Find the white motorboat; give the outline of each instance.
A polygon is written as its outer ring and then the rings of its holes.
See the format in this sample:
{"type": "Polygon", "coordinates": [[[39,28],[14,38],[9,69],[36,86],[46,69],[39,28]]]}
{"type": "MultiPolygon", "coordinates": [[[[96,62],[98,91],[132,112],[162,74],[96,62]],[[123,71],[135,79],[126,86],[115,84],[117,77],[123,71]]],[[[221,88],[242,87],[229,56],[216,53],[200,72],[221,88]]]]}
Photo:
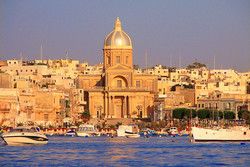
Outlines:
{"type": "Polygon", "coordinates": [[[193,137],[195,142],[250,142],[250,132],[249,127],[237,126],[234,127],[226,129],[220,128],[204,128],[192,127],[192,131],[193,137]]]}
{"type": "Polygon", "coordinates": [[[117,130],[117,136],[120,137],[124,137],[127,135],[125,134],[132,133],[138,133],[139,134],[138,126],[136,125],[120,125],[117,130]]]}
{"type": "Polygon", "coordinates": [[[100,132],[98,132],[93,124],[82,124],[78,127],[80,128],[76,131],[76,135],[79,137],[87,137],[96,136],[100,136],[100,132]]]}
{"type": "Polygon", "coordinates": [[[28,126],[20,126],[22,127],[18,127],[14,128],[8,132],[1,135],[2,139],[9,145],[27,144],[47,144],[48,140],[48,138],[42,133],[41,133],[39,128],[38,127],[28,126]]]}
{"type": "Polygon", "coordinates": [[[168,131],[169,135],[180,135],[180,134],[177,127],[170,127],[170,129],[168,131]]]}

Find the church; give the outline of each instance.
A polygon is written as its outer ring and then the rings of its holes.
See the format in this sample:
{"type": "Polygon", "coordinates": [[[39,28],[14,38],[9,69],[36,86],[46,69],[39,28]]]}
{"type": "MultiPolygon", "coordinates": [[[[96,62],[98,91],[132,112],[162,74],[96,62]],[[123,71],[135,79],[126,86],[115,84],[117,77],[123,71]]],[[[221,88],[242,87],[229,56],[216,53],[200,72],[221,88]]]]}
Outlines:
{"type": "Polygon", "coordinates": [[[116,19],[114,30],[105,38],[103,50],[103,74],[83,74],[78,76],[77,81],[77,89],[83,89],[85,93],[85,100],[87,103],[85,109],[89,110],[91,117],[96,119],[103,118],[113,119],[122,118],[150,118],[154,110],[154,98],[157,93],[157,76],[146,74],[135,74],[133,67],[133,50],[131,38],[123,31],[119,18],[116,19]]]}

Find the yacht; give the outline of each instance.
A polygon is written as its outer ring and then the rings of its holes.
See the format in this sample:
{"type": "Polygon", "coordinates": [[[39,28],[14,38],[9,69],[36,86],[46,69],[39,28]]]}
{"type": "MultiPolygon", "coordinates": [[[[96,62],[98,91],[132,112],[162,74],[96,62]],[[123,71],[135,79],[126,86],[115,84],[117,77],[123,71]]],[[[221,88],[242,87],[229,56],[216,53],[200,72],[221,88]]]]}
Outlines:
{"type": "Polygon", "coordinates": [[[1,137],[8,145],[23,144],[47,144],[48,140],[48,138],[42,133],[41,133],[39,128],[38,127],[28,126],[22,126],[14,128],[8,132],[2,134],[1,137]]]}
{"type": "Polygon", "coordinates": [[[76,131],[76,135],[79,137],[87,137],[96,136],[100,136],[100,132],[98,132],[93,124],[82,124],[78,127],[80,128],[76,131]]]}
{"type": "Polygon", "coordinates": [[[250,142],[250,132],[249,127],[237,126],[236,126],[229,128],[225,129],[221,128],[206,128],[192,127],[192,131],[191,132],[193,135],[194,141],[197,142],[250,142]]]}

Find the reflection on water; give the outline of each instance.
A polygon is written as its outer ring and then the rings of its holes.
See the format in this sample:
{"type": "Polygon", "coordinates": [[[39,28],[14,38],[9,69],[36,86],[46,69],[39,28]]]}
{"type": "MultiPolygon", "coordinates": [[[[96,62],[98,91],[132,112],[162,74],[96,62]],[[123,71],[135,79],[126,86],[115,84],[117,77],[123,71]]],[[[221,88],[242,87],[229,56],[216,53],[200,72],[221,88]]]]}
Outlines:
{"type": "Polygon", "coordinates": [[[240,145],[240,143],[188,143],[188,138],[184,136],[178,137],[178,142],[172,142],[172,137],[166,137],[138,138],[134,139],[130,138],[121,138],[95,137],[87,138],[81,137],[51,136],[49,139],[49,143],[45,145],[25,146],[12,146],[0,145],[0,166],[80,166],[131,166],[201,166],[221,165],[240,166],[247,166],[249,163],[250,152],[249,147],[249,142],[245,145],[240,145]]]}

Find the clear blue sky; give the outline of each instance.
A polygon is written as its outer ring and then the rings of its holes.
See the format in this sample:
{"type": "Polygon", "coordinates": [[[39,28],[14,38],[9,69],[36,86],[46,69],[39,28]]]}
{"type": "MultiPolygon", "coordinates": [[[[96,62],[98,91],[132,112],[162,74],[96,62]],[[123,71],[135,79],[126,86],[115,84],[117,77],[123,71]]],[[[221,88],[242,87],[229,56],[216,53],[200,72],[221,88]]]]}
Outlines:
{"type": "Polygon", "coordinates": [[[28,0],[0,0],[0,57],[2,60],[9,59],[18,59],[20,51],[30,60],[35,59],[40,59],[40,45],[43,44],[43,52],[45,58],[57,59],[64,58],[67,50],[69,51],[69,57],[78,60],[82,62],[84,58],[92,65],[103,61],[103,56],[102,52],[104,39],[113,29],[116,18],[118,15],[122,23],[123,30],[131,37],[134,50],[133,56],[134,64],[138,64],[143,68],[145,65],[145,51],[147,48],[149,66],[156,64],[170,65],[170,54],[173,57],[172,64],[179,67],[179,55],[181,55],[182,67],[192,63],[197,59],[199,62],[213,66],[213,54],[216,54],[216,68],[235,68],[242,71],[249,70],[250,54],[250,0],[205,0],[191,0],[187,1],[169,0],[160,1],[134,0],[119,1],[115,0],[104,1],[56,0],[51,1],[47,0],[40,1],[28,0]]]}

